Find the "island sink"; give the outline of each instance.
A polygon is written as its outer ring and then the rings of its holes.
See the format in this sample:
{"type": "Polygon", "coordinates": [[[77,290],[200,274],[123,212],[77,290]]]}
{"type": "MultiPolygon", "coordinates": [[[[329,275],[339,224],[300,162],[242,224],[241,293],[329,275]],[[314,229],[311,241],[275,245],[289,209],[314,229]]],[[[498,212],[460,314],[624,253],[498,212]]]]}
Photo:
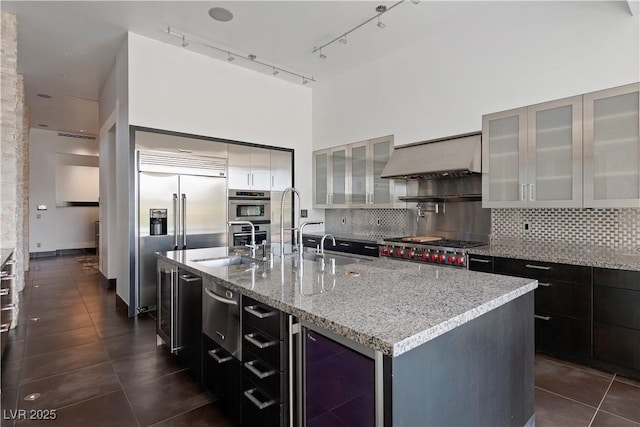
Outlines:
{"type": "Polygon", "coordinates": [[[234,256],[230,257],[222,258],[200,259],[190,261],[198,264],[203,267],[210,267],[214,268],[219,267],[225,267],[235,265],[253,265],[258,263],[259,261],[253,258],[242,256],[234,256]]]}

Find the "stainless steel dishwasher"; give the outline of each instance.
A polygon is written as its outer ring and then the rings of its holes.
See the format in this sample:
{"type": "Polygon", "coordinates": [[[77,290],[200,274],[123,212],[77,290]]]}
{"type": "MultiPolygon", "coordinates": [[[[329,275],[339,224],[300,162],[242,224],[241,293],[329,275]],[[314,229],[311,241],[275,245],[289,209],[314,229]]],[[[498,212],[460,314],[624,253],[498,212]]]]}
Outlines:
{"type": "Polygon", "coordinates": [[[241,360],[241,353],[240,294],[229,289],[209,279],[205,279],[203,290],[203,333],[217,343],[235,358],[241,360]]]}

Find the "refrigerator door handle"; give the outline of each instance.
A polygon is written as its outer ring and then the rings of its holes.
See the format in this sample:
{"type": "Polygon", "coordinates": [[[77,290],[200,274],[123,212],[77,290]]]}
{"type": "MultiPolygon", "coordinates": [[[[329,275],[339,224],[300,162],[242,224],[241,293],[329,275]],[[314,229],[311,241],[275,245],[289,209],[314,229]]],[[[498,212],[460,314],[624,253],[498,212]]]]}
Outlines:
{"type": "Polygon", "coordinates": [[[186,219],[186,209],[187,201],[186,194],[182,192],[182,213],[181,217],[182,221],[182,239],[183,249],[187,249],[187,240],[186,219]]]}
{"type": "Polygon", "coordinates": [[[173,205],[174,227],[174,250],[178,250],[178,195],[175,193],[173,193],[173,205]]]}

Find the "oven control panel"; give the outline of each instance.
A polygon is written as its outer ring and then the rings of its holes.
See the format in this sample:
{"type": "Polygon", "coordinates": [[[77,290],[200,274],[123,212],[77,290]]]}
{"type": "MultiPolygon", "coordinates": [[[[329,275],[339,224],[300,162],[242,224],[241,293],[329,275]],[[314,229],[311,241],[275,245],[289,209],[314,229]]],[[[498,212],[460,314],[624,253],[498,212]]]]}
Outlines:
{"type": "Polygon", "coordinates": [[[389,257],[399,259],[409,260],[417,262],[439,264],[465,268],[467,267],[467,257],[465,252],[444,248],[430,248],[408,247],[389,245],[380,246],[379,252],[380,256],[389,257]]]}

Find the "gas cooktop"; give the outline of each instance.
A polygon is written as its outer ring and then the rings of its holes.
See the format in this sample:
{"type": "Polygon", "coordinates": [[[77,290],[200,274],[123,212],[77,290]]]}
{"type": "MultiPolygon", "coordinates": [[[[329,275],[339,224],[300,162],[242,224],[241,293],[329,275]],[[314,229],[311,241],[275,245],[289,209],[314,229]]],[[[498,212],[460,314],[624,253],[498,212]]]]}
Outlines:
{"type": "Polygon", "coordinates": [[[380,248],[379,252],[380,256],[386,256],[418,262],[429,263],[434,263],[464,268],[467,266],[467,249],[488,244],[486,242],[444,239],[434,236],[423,236],[421,237],[406,237],[390,238],[384,239],[383,244],[380,248]]]}

